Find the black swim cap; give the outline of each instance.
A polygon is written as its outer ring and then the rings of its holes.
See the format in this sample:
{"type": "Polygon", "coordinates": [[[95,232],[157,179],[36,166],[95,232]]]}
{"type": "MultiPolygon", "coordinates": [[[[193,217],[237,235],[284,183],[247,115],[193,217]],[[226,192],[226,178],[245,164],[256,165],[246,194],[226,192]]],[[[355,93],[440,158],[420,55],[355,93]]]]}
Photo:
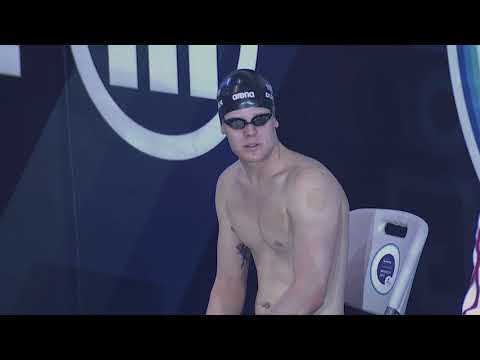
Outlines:
{"type": "Polygon", "coordinates": [[[232,72],[223,80],[219,87],[217,98],[218,108],[220,120],[222,122],[225,114],[232,111],[244,108],[253,107],[263,107],[269,109],[274,113],[274,105],[273,90],[271,84],[255,71],[250,69],[240,69],[232,72]]]}

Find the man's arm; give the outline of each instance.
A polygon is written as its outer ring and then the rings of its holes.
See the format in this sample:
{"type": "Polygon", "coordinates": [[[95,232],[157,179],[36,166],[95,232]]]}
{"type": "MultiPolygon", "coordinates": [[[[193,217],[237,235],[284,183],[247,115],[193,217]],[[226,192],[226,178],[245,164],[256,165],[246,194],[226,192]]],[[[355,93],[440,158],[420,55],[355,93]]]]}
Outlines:
{"type": "Polygon", "coordinates": [[[220,314],[240,315],[242,312],[245,300],[247,278],[250,259],[250,252],[248,248],[240,242],[228,217],[225,204],[225,178],[223,173],[217,184],[216,194],[215,199],[219,228],[217,248],[217,269],[215,281],[212,289],[206,313],[207,315],[220,314]]]}
{"type": "Polygon", "coordinates": [[[293,239],[293,258],[294,280],[291,285],[280,299],[271,309],[271,314],[312,314],[324,304],[330,273],[334,262],[335,248],[340,236],[342,212],[342,202],[344,198],[344,194],[338,183],[317,169],[308,169],[303,171],[297,176],[287,200],[293,239]]]}

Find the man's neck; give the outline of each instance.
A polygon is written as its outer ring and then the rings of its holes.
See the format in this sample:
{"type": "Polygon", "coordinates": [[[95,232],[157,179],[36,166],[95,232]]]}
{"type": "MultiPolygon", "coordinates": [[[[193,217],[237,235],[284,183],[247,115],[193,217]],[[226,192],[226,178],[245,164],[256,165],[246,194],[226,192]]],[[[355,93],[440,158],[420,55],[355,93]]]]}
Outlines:
{"type": "Polygon", "coordinates": [[[279,141],[274,147],[270,155],[264,160],[260,162],[245,162],[240,160],[241,165],[246,175],[248,182],[254,186],[258,186],[272,178],[276,174],[282,170],[284,166],[284,157],[287,150],[279,141]]]}

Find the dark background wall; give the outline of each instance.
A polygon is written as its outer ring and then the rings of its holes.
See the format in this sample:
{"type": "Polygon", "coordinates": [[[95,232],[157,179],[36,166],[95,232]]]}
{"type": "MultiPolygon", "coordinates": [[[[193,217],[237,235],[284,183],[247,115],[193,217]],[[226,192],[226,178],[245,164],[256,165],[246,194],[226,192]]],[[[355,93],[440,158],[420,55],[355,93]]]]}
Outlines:
{"type": "MultiPolygon", "coordinates": [[[[122,139],[104,119],[86,89],[69,46],[20,46],[21,77],[0,73],[0,278],[3,294],[0,300],[0,313],[149,314],[197,314],[204,313],[215,274],[217,225],[213,199],[217,177],[235,159],[225,140],[203,155],[188,160],[172,161],[145,154],[122,139]]],[[[276,90],[280,140],[288,147],[319,160],[332,170],[344,187],[352,209],[367,207],[393,208],[412,212],[428,221],[429,233],[412,288],[407,314],[459,314],[472,268],[471,257],[480,193],[477,178],[467,151],[455,106],[445,46],[258,46],[257,69],[271,80],[276,90]]],[[[91,58],[105,87],[118,106],[140,126],[162,134],[181,134],[202,127],[216,112],[216,101],[189,96],[189,61],[193,61],[187,45],[177,46],[179,94],[168,94],[150,90],[148,46],[136,47],[138,83],[136,88],[110,85],[108,46],[89,46],[91,58]]],[[[237,65],[240,46],[217,46],[219,80],[237,65]]],[[[252,314],[256,287],[255,270],[252,266],[245,313],[252,314]]]]}

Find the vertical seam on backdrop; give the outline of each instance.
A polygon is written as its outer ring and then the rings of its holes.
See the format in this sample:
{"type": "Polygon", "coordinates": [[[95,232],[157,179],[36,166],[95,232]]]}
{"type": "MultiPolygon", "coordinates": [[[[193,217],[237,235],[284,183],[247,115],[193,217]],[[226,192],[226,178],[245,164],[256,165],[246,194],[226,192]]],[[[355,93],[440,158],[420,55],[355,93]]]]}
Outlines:
{"type": "Polygon", "coordinates": [[[81,313],[80,304],[80,281],[79,277],[80,261],[80,251],[78,219],[77,206],[77,196],[74,183],[75,175],[73,160],[73,153],[70,123],[71,125],[69,95],[69,85],[70,79],[67,79],[67,52],[66,48],[70,45],[63,45],[64,67],[65,89],[66,122],[67,134],[67,141],[70,164],[70,169],[73,207],[72,205],[73,212],[74,228],[74,255],[75,259],[74,274],[75,286],[74,284],[75,291],[74,295],[75,307],[75,311],[79,314],[81,313]]]}

